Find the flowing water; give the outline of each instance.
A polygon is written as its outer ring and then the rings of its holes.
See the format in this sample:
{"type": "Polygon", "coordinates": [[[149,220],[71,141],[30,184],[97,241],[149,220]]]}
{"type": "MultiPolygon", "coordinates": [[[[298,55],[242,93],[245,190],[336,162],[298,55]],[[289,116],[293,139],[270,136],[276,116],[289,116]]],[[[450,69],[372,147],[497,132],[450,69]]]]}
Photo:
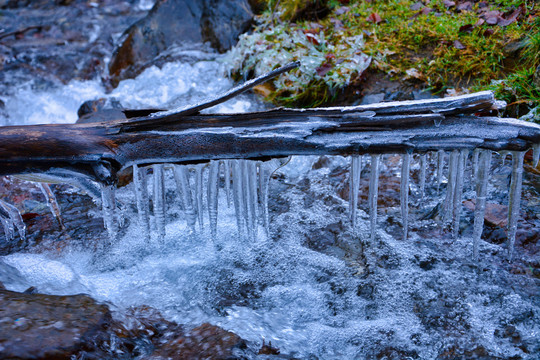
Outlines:
{"type": "MultiPolygon", "coordinates": [[[[191,166],[158,165],[134,169],[134,182],[119,190],[103,189],[103,216],[113,245],[98,252],[80,245],[59,251],[23,252],[0,257],[0,277],[6,288],[22,292],[30,285],[47,294],[87,293],[99,301],[107,302],[120,312],[131,306],[148,305],[160,310],[168,319],[194,326],[207,321],[234,332],[257,347],[265,340],[285,353],[302,358],[349,359],[396,353],[401,356],[432,358],[458,341],[480,345],[499,356],[528,356],[507,339],[495,337],[493,330],[505,323],[517,323],[524,341],[534,341],[540,329],[538,323],[515,320],[522,316],[538,316],[538,305],[526,290],[534,286],[525,281],[524,289],[508,290],[509,277],[498,274],[489,257],[501,260],[505,255],[499,246],[479,241],[488,185],[490,156],[480,154],[477,189],[457,180],[471,175],[466,164],[467,153],[457,151],[450,153],[449,176],[443,170],[445,153],[422,155],[417,161],[408,153],[402,160],[401,190],[412,195],[401,195],[402,205],[389,210],[378,207],[376,195],[386,187],[378,175],[392,172],[388,156],[377,155],[351,158],[331,157],[321,167],[319,157],[296,157],[266,162],[235,160],[191,166]],[[453,224],[455,239],[444,233],[437,239],[419,235],[419,229],[429,233],[435,220],[419,220],[419,210],[409,211],[409,203],[425,201],[424,208],[434,208],[446,193],[444,220],[453,224]],[[477,190],[481,201],[474,222],[474,255],[486,270],[477,272],[473,261],[473,237],[457,236],[460,223],[461,197],[477,190]],[[405,232],[392,237],[390,228],[377,228],[377,224],[391,224],[393,217],[404,220],[405,232]],[[342,185],[349,183],[352,205],[336,194],[342,185]],[[464,317],[438,316],[439,311],[454,311],[464,317]],[[451,190],[439,195],[447,181],[451,190]],[[436,322],[448,318],[449,323],[438,326],[436,322]],[[368,200],[357,208],[366,193],[368,200]],[[421,174],[415,178],[408,172],[421,174]]],[[[24,86],[11,98],[5,99],[7,116],[0,119],[0,124],[74,123],[80,103],[100,97],[113,97],[129,108],[176,108],[228,90],[233,84],[223,76],[219,56],[193,51],[195,61],[149,68],[136,79],[124,81],[109,95],[97,81],[79,82],[40,92],[24,86]]],[[[217,112],[242,112],[262,109],[263,105],[244,95],[210,110],[217,112]]],[[[511,189],[511,209],[519,209],[522,155],[516,154],[511,189]]],[[[516,210],[511,215],[511,232],[515,234],[516,210]]]]}

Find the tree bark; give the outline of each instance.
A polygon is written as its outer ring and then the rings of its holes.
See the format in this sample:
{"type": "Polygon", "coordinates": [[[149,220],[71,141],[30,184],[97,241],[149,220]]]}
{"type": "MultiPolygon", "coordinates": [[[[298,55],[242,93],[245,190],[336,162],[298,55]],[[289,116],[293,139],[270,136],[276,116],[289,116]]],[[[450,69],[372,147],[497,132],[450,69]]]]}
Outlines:
{"type": "Polygon", "coordinates": [[[28,173],[54,173],[56,169],[70,169],[104,183],[115,183],[117,171],[134,164],[173,163],[191,163],[219,159],[277,157],[293,155],[392,153],[409,151],[422,152],[434,150],[470,149],[479,148],[494,150],[526,150],[540,142],[540,125],[517,120],[474,116],[471,112],[486,111],[495,105],[492,93],[484,92],[454,98],[423,101],[412,101],[351,107],[310,109],[277,109],[268,111],[238,114],[203,114],[191,113],[186,110],[176,113],[156,113],[145,116],[102,123],[60,125],[56,124],[0,127],[0,175],[28,173]]]}

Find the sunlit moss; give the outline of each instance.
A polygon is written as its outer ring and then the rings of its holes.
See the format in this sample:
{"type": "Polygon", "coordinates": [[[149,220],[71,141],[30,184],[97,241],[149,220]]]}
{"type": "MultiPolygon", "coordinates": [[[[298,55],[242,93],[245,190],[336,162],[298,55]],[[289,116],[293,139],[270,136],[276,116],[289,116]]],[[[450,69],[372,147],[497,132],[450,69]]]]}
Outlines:
{"type": "MultiPolygon", "coordinates": [[[[359,1],[320,0],[316,2],[329,10],[329,14],[321,19],[302,19],[294,14],[311,1],[305,0],[271,0],[268,5],[269,10],[261,16],[253,34],[243,36],[238,47],[229,55],[233,62],[233,72],[238,76],[256,75],[295,59],[303,61],[302,69],[275,80],[269,99],[282,104],[311,105],[330,101],[336,93],[358,81],[359,68],[354,69],[349,59],[365,54],[371,57],[370,71],[378,69],[396,80],[413,80],[437,92],[450,88],[464,89],[501,88],[501,79],[516,83],[517,79],[529,79],[538,63],[540,48],[539,24],[540,4],[527,1],[518,20],[506,26],[494,26],[479,22],[479,3],[474,2],[470,10],[457,11],[454,7],[447,8],[442,0],[433,0],[425,6],[413,0],[359,1]],[[509,53],[508,48],[522,42],[526,44],[520,49],[509,53]],[[322,66],[332,67],[327,73],[317,71],[322,66]]],[[[513,1],[486,1],[489,10],[512,12],[524,2],[513,1]]],[[[516,101],[530,99],[530,106],[538,106],[537,89],[516,91],[516,101]]]]}

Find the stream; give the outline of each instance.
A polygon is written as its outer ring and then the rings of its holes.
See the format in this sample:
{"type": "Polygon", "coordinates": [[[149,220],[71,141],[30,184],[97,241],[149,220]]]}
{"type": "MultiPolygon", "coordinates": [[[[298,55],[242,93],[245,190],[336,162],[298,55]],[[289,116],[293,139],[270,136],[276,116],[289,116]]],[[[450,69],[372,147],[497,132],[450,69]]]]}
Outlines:
{"type": "MultiPolygon", "coordinates": [[[[161,236],[156,211],[150,214],[150,229],[142,229],[138,219],[134,182],[116,191],[119,208],[112,213],[121,225],[117,238],[109,248],[102,244],[107,237],[99,207],[78,189],[67,185],[52,185],[62,211],[79,198],[86,199],[77,216],[100,225],[99,230],[85,231],[83,220],[76,229],[65,221],[70,241],[62,240],[62,247],[56,246],[55,239],[0,256],[0,280],[8,290],[23,291],[32,285],[41,293],[63,295],[84,293],[110,306],[119,319],[130,307],[149,306],[160,311],[167,320],[194,327],[207,322],[233,332],[248,342],[251,358],[341,359],[456,358],[534,359],[539,352],[540,312],[537,244],[531,250],[518,233],[516,261],[508,263],[505,243],[480,241],[478,261],[472,259],[473,212],[464,207],[460,235],[455,239],[441,227],[439,210],[443,203],[447,181],[445,172],[439,192],[436,154],[427,155],[425,186],[420,183],[421,157],[411,156],[409,236],[403,241],[400,220],[400,156],[384,155],[380,161],[379,214],[377,236],[371,236],[368,194],[371,163],[366,155],[360,168],[356,162],[355,178],[360,190],[354,228],[348,218],[349,157],[293,157],[272,174],[269,184],[269,236],[261,222],[255,224],[257,236],[243,236],[238,231],[233,201],[226,196],[223,172],[219,177],[217,228],[215,235],[208,223],[206,187],[201,198],[205,205],[203,226],[189,227],[172,168],[164,168],[165,236],[161,236]],[[264,341],[279,349],[282,356],[255,355],[264,341]]],[[[42,89],[22,82],[16,91],[1,96],[5,106],[0,113],[0,125],[75,123],[79,106],[85,101],[101,98],[115,99],[126,108],[157,108],[170,109],[192,104],[230,89],[234,83],[223,75],[227,69],[222,55],[191,48],[185,54],[186,61],[150,67],[134,79],[125,80],[109,94],[99,80],[76,80],[42,89]]],[[[488,201],[506,205],[511,163],[493,155],[488,201]]],[[[538,174],[526,172],[521,226],[537,229],[538,174]]],[[[212,112],[241,112],[261,110],[268,106],[251,95],[242,95],[207,111],[212,112]]],[[[463,200],[475,199],[473,181],[465,181],[463,200]]],[[[467,161],[464,177],[472,180],[472,165],[467,161]]],[[[156,188],[149,183],[147,189],[152,197],[156,188]]],[[[7,241],[0,229],[0,243],[7,241]]],[[[35,201],[45,203],[40,194],[35,201]]]]}

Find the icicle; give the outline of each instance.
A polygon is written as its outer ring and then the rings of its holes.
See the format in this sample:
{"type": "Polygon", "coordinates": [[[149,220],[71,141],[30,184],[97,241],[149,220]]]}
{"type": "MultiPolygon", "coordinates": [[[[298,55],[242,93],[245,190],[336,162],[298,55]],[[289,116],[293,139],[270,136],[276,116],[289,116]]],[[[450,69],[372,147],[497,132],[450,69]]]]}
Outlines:
{"type": "Polygon", "coordinates": [[[369,203],[370,211],[371,233],[371,240],[375,240],[376,233],[377,215],[378,184],[379,178],[379,170],[380,154],[372,154],[371,157],[371,169],[369,189],[369,203]]]}
{"type": "Polygon", "coordinates": [[[150,239],[150,227],[149,204],[149,199],[147,185],[147,181],[146,170],[143,168],[139,168],[139,166],[135,164],[133,167],[133,178],[135,195],[138,214],[139,225],[143,233],[144,238],[148,240],[150,239]]]}
{"type": "Polygon", "coordinates": [[[443,171],[444,163],[444,152],[443,150],[439,150],[438,152],[437,150],[437,193],[440,193],[440,186],[442,182],[443,171]]]}
{"type": "Polygon", "coordinates": [[[476,261],[478,257],[478,246],[483,230],[486,202],[489,174],[492,152],[488,150],[479,151],[479,161],[476,173],[476,200],[474,220],[473,241],[473,257],[476,261]]]}
{"type": "Polygon", "coordinates": [[[182,205],[186,219],[187,225],[190,227],[191,231],[195,231],[195,224],[197,220],[197,215],[194,204],[192,191],[189,180],[189,169],[187,166],[177,165],[174,168],[175,179],[178,191],[181,197],[182,205]]]}
{"type": "Polygon", "coordinates": [[[208,205],[209,221],[212,239],[215,240],[217,233],[217,222],[218,208],[219,180],[219,161],[211,161],[209,171],[207,189],[207,201],[208,205]]]}
{"type": "Polygon", "coordinates": [[[428,156],[425,153],[420,155],[420,182],[419,187],[420,185],[420,191],[421,199],[423,199],[425,194],[426,173],[427,161],[426,157],[428,156]]]}
{"type": "Polygon", "coordinates": [[[257,175],[256,162],[252,161],[245,161],[246,165],[245,172],[245,176],[246,183],[245,183],[247,211],[248,219],[247,217],[248,230],[251,240],[255,240],[257,237],[257,210],[258,206],[257,199],[257,175]]]}
{"type": "Polygon", "coordinates": [[[7,216],[0,215],[0,219],[3,219],[2,222],[4,229],[5,234],[8,241],[14,238],[15,227],[16,228],[22,240],[26,240],[26,225],[25,225],[19,210],[14,206],[4,201],[0,200],[0,207],[7,216]]]}
{"type": "Polygon", "coordinates": [[[357,216],[358,198],[359,192],[360,178],[362,166],[362,157],[358,155],[352,155],[351,158],[351,168],[349,178],[350,182],[349,186],[350,186],[349,192],[350,196],[349,209],[350,207],[350,216],[352,223],[353,229],[356,229],[357,216]]]}
{"type": "Polygon", "coordinates": [[[512,152],[512,172],[509,199],[509,209],[508,232],[508,245],[509,259],[511,260],[513,256],[514,246],[518,219],[519,218],[523,171],[523,164],[525,152],[512,152]]]}
{"type": "Polygon", "coordinates": [[[46,199],[50,210],[54,217],[58,222],[61,228],[65,229],[61,216],[61,211],[55,196],[48,183],[37,183],[46,199]]]}
{"type": "Polygon", "coordinates": [[[115,190],[114,186],[102,185],[101,184],[102,203],[102,209],[104,224],[107,231],[109,235],[110,240],[112,241],[116,240],[118,232],[118,225],[116,219],[116,207],[115,190]]]}
{"type": "Polygon", "coordinates": [[[274,159],[264,162],[258,162],[259,170],[258,174],[259,178],[259,193],[260,213],[260,217],[267,236],[270,236],[269,225],[268,202],[268,194],[269,182],[272,174],[279,168],[285,164],[289,160],[279,159],[274,159]]]}
{"type": "Polygon", "coordinates": [[[203,164],[195,166],[195,195],[197,210],[200,231],[202,232],[204,228],[203,215],[203,170],[204,166],[203,164]]]}
{"type": "Polygon", "coordinates": [[[232,164],[233,172],[233,201],[234,205],[238,231],[240,237],[244,237],[244,224],[245,214],[243,194],[243,190],[244,186],[243,181],[242,164],[243,160],[234,160],[232,164]]]}
{"type": "Polygon", "coordinates": [[[533,147],[533,159],[532,164],[534,168],[537,168],[538,166],[539,161],[540,157],[540,143],[538,144],[534,144],[533,147]]]}
{"type": "Polygon", "coordinates": [[[454,195],[452,201],[452,235],[455,240],[459,233],[460,216],[461,212],[462,203],[463,183],[465,167],[466,158],[468,157],[468,150],[461,150],[458,155],[457,162],[457,170],[455,176],[454,195]]]}
{"type": "Polygon", "coordinates": [[[163,243],[165,234],[165,225],[166,221],[165,216],[165,196],[164,173],[164,164],[156,164],[152,166],[153,170],[154,190],[154,197],[153,201],[154,215],[158,236],[158,240],[163,243]]]}
{"type": "Polygon", "coordinates": [[[12,222],[9,214],[6,210],[5,211],[3,206],[4,202],[0,199],[0,221],[2,224],[5,237],[8,242],[13,240],[15,234],[15,230],[13,222],[12,222]]]}
{"type": "Polygon", "coordinates": [[[509,151],[500,151],[499,154],[501,158],[501,165],[503,168],[506,164],[506,160],[507,156],[511,154],[509,151]]]}
{"type": "Polygon", "coordinates": [[[459,152],[458,150],[454,150],[450,155],[448,170],[449,172],[448,177],[446,198],[444,204],[444,210],[443,223],[451,222],[452,216],[452,205],[454,197],[454,192],[456,180],[459,152]]]}
{"type": "Polygon", "coordinates": [[[474,180],[478,178],[478,172],[479,158],[479,154],[483,151],[477,148],[473,151],[472,170],[471,174],[473,179],[474,180]]]}
{"type": "Polygon", "coordinates": [[[407,152],[402,155],[401,181],[400,191],[401,205],[401,209],[403,232],[403,237],[405,241],[407,239],[408,229],[408,212],[409,190],[409,179],[410,157],[412,156],[407,152]]]}
{"type": "Polygon", "coordinates": [[[225,189],[227,204],[227,206],[229,209],[231,200],[230,199],[230,193],[231,177],[231,173],[230,164],[231,164],[230,160],[224,160],[223,163],[224,175],[225,189]]]}

